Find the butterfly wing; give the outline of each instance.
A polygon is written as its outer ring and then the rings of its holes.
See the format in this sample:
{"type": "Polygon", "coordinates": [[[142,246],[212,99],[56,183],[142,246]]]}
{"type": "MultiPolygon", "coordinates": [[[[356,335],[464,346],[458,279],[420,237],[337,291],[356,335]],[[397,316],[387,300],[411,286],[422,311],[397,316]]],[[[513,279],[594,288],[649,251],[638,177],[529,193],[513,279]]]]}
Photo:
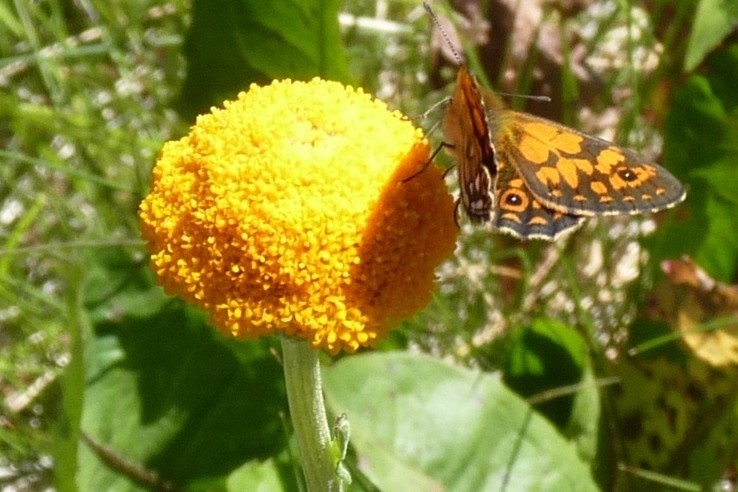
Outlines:
{"type": "MultiPolygon", "coordinates": [[[[615,146],[607,141],[581,133],[553,122],[524,113],[505,111],[501,116],[503,124],[497,124],[497,148],[505,148],[505,162],[516,168],[530,193],[544,206],[568,214],[587,216],[598,215],[633,214],[645,212],[654,212],[668,208],[682,201],[685,197],[685,192],[680,182],[664,168],[647,160],[635,152],[615,146]]],[[[498,155],[498,161],[504,158],[498,155]]]]}
{"type": "Polygon", "coordinates": [[[490,136],[485,108],[476,81],[465,66],[461,66],[458,73],[456,87],[443,119],[444,146],[455,161],[457,168],[461,203],[472,222],[477,223],[485,222],[490,220],[492,206],[491,185],[492,177],[495,173],[494,150],[490,136]]]}
{"type": "Polygon", "coordinates": [[[495,181],[495,202],[493,224],[495,228],[502,232],[510,234],[519,239],[537,239],[554,240],[566,231],[578,228],[586,217],[568,214],[542,206],[538,200],[532,195],[514,167],[508,164],[504,154],[498,153],[497,166],[497,175],[495,181]]]}

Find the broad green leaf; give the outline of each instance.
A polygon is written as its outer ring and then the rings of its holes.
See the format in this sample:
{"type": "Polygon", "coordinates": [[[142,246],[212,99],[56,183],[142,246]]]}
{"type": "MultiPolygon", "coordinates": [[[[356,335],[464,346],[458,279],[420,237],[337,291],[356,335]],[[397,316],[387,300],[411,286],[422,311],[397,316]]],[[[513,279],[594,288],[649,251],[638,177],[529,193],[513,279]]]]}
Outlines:
{"type": "Polygon", "coordinates": [[[370,353],[346,358],[324,372],[327,402],[334,413],[348,412],[352,433],[351,443],[356,452],[360,468],[380,490],[451,490],[456,491],[505,490],[596,490],[587,465],[579,459],[574,446],[563,438],[556,429],[492,375],[461,369],[428,357],[399,353],[370,353]]]}
{"type": "Polygon", "coordinates": [[[738,4],[733,0],[701,0],[697,8],[693,28],[689,38],[684,64],[686,71],[691,71],[699,65],[709,53],[723,42],[725,38],[738,28],[738,4]]]}
{"type": "MultiPolygon", "coordinates": [[[[705,213],[708,218],[708,227],[700,249],[693,255],[695,261],[717,279],[729,282],[732,278],[738,264],[738,236],[736,232],[736,217],[738,217],[738,206],[710,195],[705,202],[705,213]]],[[[738,164],[733,166],[738,174],[738,164]]]]}
{"type": "MultiPolygon", "coordinates": [[[[586,348],[581,339],[575,331],[557,321],[537,319],[530,326],[519,328],[513,332],[504,370],[506,383],[524,397],[529,397],[545,391],[580,382],[585,362],[586,348]]],[[[569,418],[573,397],[569,395],[541,403],[535,407],[547,416],[562,429],[569,418]]]]}
{"type": "Polygon", "coordinates": [[[667,117],[664,147],[664,165],[686,181],[688,194],[686,202],[677,207],[672,215],[680,219],[661,227],[653,248],[656,259],[689,255],[714,278],[729,282],[738,267],[738,240],[735,233],[735,218],[738,214],[738,201],[735,194],[738,165],[738,100],[734,87],[738,86],[738,44],[720,50],[711,57],[704,75],[693,75],[675,94],[671,111],[667,117]]]}
{"type": "Polygon", "coordinates": [[[195,0],[193,4],[192,23],[185,45],[188,69],[181,100],[183,111],[189,116],[200,113],[213,105],[220,105],[224,99],[232,98],[238,91],[247,90],[250,83],[267,84],[275,79],[291,78],[297,80],[307,80],[316,76],[345,82],[349,80],[347,64],[338,25],[338,0],[195,0]]]}
{"type": "MultiPolygon", "coordinates": [[[[234,471],[228,478],[226,484],[225,490],[232,492],[248,491],[253,492],[272,492],[296,490],[297,486],[295,482],[290,480],[289,471],[295,471],[286,467],[285,463],[281,463],[275,459],[269,459],[262,462],[252,462],[248,463],[234,471]]],[[[295,478],[293,474],[291,478],[295,478]]]]}
{"type": "Polygon", "coordinates": [[[597,426],[600,414],[599,392],[587,359],[587,345],[577,331],[558,321],[547,319],[535,319],[530,326],[517,328],[512,334],[504,369],[506,383],[522,396],[536,398],[535,409],[548,417],[568,437],[578,442],[581,456],[589,460],[593,459],[597,443],[597,426]]]}
{"type": "Polygon", "coordinates": [[[664,163],[671,171],[683,176],[696,169],[708,166],[720,157],[721,150],[717,143],[721,141],[725,134],[725,123],[727,116],[725,108],[715,93],[712,81],[705,76],[697,75],[691,77],[675,94],[671,110],[667,117],[664,154],[664,163]]]}
{"type": "Polygon", "coordinates": [[[149,277],[144,266],[127,263],[114,255],[91,260],[90,271],[96,279],[87,285],[94,290],[87,296],[97,301],[92,311],[95,322],[85,348],[86,388],[81,428],[85,434],[114,454],[113,461],[89,445],[81,445],[76,479],[79,490],[145,490],[114,463],[128,461],[159,474],[162,480],[182,487],[206,479],[225,478],[235,469],[252,460],[268,459],[287,444],[278,416],[286,410],[281,369],[270,353],[267,343],[227,341],[205,322],[204,315],[174,300],[167,301],[160,290],[144,280],[149,277]],[[155,310],[143,308],[146,297],[155,310]]]}
{"type": "Polygon", "coordinates": [[[693,175],[704,180],[715,193],[717,198],[719,198],[734,206],[738,206],[738,195],[735,190],[738,190],[738,172],[736,172],[737,167],[735,162],[729,159],[723,159],[716,162],[708,168],[696,170],[693,175]]]}

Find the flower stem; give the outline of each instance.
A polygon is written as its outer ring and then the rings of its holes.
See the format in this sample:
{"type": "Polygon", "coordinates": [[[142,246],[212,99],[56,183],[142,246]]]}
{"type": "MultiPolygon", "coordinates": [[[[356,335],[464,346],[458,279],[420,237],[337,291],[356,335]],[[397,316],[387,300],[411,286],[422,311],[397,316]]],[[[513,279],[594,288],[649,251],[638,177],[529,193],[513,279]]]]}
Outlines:
{"type": "Polygon", "coordinates": [[[308,491],[343,491],[342,483],[335,473],[335,466],[331,448],[331,438],[323,399],[322,384],[318,354],[306,341],[282,338],[283,364],[287,394],[291,418],[298,445],[299,452],[306,480],[308,491]]]}

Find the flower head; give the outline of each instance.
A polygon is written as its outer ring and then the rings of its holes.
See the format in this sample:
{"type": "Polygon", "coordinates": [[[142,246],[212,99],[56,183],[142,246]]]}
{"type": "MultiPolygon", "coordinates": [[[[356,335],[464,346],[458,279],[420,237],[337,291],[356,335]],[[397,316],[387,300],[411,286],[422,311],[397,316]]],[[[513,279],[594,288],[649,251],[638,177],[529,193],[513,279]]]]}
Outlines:
{"type": "Polygon", "coordinates": [[[381,335],[423,307],[431,297],[434,267],[453,252],[457,230],[453,220],[453,205],[438,169],[433,166],[419,173],[429,158],[429,147],[422,134],[409,121],[361,91],[316,78],[309,82],[277,81],[266,87],[251,86],[248,92],[197,120],[187,137],[165,144],[154,170],[152,190],[140,206],[141,227],[152,254],[152,265],[165,289],[206,310],[220,331],[238,337],[254,337],[275,332],[298,337],[332,353],[372,345],[381,335]]]}

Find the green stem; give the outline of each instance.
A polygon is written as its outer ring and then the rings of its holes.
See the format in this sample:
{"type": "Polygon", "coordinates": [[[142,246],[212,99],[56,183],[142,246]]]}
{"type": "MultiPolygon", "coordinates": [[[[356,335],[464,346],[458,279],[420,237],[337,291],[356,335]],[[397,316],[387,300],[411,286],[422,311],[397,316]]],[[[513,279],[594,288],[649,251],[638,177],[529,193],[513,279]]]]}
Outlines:
{"type": "Polygon", "coordinates": [[[284,374],[290,412],[308,491],[343,491],[342,483],[335,473],[335,466],[331,448],[331,438],[323,399],[322,384],[318,354],[307,342],[282,338],[282,345],[284,374]]]}

